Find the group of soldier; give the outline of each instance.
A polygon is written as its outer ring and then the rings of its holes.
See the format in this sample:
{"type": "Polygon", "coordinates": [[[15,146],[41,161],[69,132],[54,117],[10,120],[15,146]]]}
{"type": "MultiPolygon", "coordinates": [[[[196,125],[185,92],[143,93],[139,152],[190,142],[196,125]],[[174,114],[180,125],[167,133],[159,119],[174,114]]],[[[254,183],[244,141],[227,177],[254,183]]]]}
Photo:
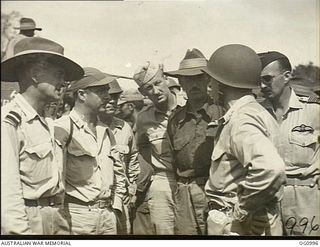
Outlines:
{"type": "Polygon", "coordinates": [[[1,234],[16,234],[129,235],[195,235],[320,236],[320,167],[319,154],[320,108],[318,99],[297,93],[291,88],[292,70],[289,59],[283,54],[276,51],[257,53],[249,47],[239,44],[229,44],[216,49],[208,60],[198,49],[188,50],[176,71],[164,71],[163,65],[149,62],[138,68],[132,78],[138,86],[138,90],[121,90],[116,77],[92,67],[82,67],[64,55],[64,48],[56,42],[41,37],[26,37],[15,43],[12,55],[1,62],[1,81],[19,82],[20,90],[8,104],[2,107],[1,134],[1,234]],[[70,108],[61,117],[54,119],[45,116],[47,106],[62,99],[66,90],[73,98],[70,108]],[[169,77],[177,79],[187,96],[187,102],[179,103],[176,93],[170,90],[169,77]],[[261,89],[264,100],[258,103],[253,90],[261,89]],[[214,98],[208,95],[209,83],[214,91],[214,98]],[[144,106],[143,96],[152,101],[148,106],[144,106]]]}

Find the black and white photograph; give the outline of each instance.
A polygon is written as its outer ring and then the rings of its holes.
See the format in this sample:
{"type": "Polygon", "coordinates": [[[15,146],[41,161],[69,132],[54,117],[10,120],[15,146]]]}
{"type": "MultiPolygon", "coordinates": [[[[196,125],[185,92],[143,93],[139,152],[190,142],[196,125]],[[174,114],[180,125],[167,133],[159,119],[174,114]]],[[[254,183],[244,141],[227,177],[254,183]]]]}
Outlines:
{"type": "Polygon", "coordinates": [[[27,238],[59,240],[63,242],[44,242],[37,245],[70,245],[62,240],[181,239],[233,240],[237,239],[280,240],[301,239],[296,245],[319,245],[320,228],[320,0],[260,0],[74,1],[6,1],[1,2],[1,241],[27,238]]]}

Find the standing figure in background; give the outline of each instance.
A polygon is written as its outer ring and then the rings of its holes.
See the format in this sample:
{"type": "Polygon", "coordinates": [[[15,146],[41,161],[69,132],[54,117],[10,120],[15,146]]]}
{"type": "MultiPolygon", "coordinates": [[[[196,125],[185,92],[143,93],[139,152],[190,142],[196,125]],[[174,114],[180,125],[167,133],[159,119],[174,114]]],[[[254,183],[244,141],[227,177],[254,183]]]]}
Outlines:
{"type": "MultiPolygon", "coordinates": [[[[155,233],[154,228],[151,223],[150,212],[146,195],[151,182],[154,171],[152,165],[144,160],[143,156],[139,152],[138,159],[140,167],[140,172],[138,176],[136,181],[137,185],[136,198],[135,205],[131,204],[131,224],[132,228],[131,232],[136,235],[154,235],[155,233]]],[[[136,125],[139,113],[144,107],[143,97],[140,92],[136,89],[130,89],[123,92],[118,102],[118,116],[125,120],[131,125],[135,138],[137,138],[137,130],[136,125]]]]}
{"type": "Polygon", "coordinates": [[[213,139],[207,129],[209,123],[220,118],[223,114],[223,110],[221,106],[215,105],[207,93],[207,87],[211,77],[200,70],[206,67],[207,61],[203,54],[197,49],[193,49],[187,51],[185,56],[181,62],[178,70],[169,72],[166,72],[167,75],[177,77],[181,85],[187,93],[188,98],[187,102],[184,106],[177,109],[170,118],[168,126],[168,131],[173,149],[174,159],[174,167],[176,170],[177,181],[178,187],[175,195],[176,205],[176,220],[177,234],[184,235],[206,235],[206,221],[207,203],[204,190],[204,186],[208,179],[212,153],[214,144],[213,139]]]}
{"type": "Polygon", "coordinates": [[[286,170],[287,182],[284,189],[284,195],[281,204],[281,208],[284,227],[286,235],[291,236],[320,236],[320,170],[320,147],[319,143],[320,129],[320,107],[317,97],[308,96],[301,97],[297,96],[295,90],[291,88],[291,65],[286,55],[273,51],[259,54],[262,63],[261,82],[261,90],[266,99],[262,104],[270,113],[278,123],[280,132],[279,138],[280,146],[279,151],[285,162],[286,170]]]}
{"type": "Polygon", "coordinates": [[[164,234],[169,235],[174,235],[175,216],[174,193],[176,189],[176,182],[174,172],[172,165],[173,160],[171,147],[167,134],[167,126],[169,117],[176,106],[174,96],[170,91],[163,74],[163,69],[161,65],[157,66],[149,62],[146,65],[138,69],[134,75],[134,79],[138,85],[140,93],[148,98],[154,103],[139,113],[137,123],[137,139],[138,151],[146,162],[153,166],[154,172],[148,187],[146,194],[146,200],[150,211],[151,227],[155,234],[160,235],[164,234]]]}
{"type": "Polygon", "coordinates": [[[34,37],[21,40],[16,44],[14,56],[1,63],[1,80],[12,82],[18,81],[20,85],[20,93],[16,94],[12,101],[1,109],[1,203],[1,234],[38,234],[42,235],[65,234],[70,234],[69,219],[63,208],[65,185],[64,177],[65,171],[62,150],[59,145],[55,142],[52,122],[45,118],[45,105],[61,99],[65,81],[80,79],[83,74],[83,70],[78,64],[63,56],[64,47],[50,40],[34,37]]]}
{"type": "Polygon", "coordinates": [[[119,100],[118,101],[118,107],[117,116],[127,122],[131,127],[135,135],[136,131],[136,125],[138,113],[142,110],[144,106],[143,97],[140,92],[136,89],[128,89],[123,92],[120,96],[119,100]]]}
{"type": "Polygon", "coordinates": [[[137,186],[136,182],[139,174],[140,170],[138,159],[138,153],[136,145],[136,141],[132,130],[128,123],[114,116],[117,110],[118,100],[120,95],[123,91],[118,84],[117,80],[115,80],[110,83],[110,91],[109,89],[110,100],[105,107],[105,112],[100,113],[99,116],[100,120],[108,126],[114,135],[116,143],[115,148],[120,154],[121,161],[125,172],[125,182],[126,180],[125,188],[126,192],[123,198],[123,212],[120,219],[117,220],[119,221],[118,228],[118,234],[125,235],[130,234],[131,230],[130,217],[129,212],[131,212],[130,208],[135,205],[135,202],[137,186]]]}
{"type": "Polygon", "coordinates": [[[30,18],[21,18],[20,21],[20,27],[16,27],[13,29],[17,29],[20,30],[19,34],[18,34],[13,38],[11,39],[7,45],[7,46],[3,60],[5,60],[13,56],[14,54],[14,48],[17,43],[18,42],[23,39],[29,37],[33,37],[34,35],[35,30],[41,31],[43,29],[41,28],[36,27],[36,24],[34,20],[30,18]]]}
{"type": "Polygon", "coordinates": [[[184,91],[181,91],[181,87],[179,83],[174,80],[174,79],[169,77],[168,79],[167,77],[168,85],[169,90],[170,88],[171,93],[175,95],[177,103],[177,105],[182,107],[183,106],[187,103],[186,102],[187,99],[184,91]]]}
{"type": "Polygon", "coordinates": [[[284,162],[277,151],[278,124],[272,117],[255,99],[252,89],[258,86],[261,72],[261,63],[257,54],[249,47],[238,44],[230,44],[222,47],[215,51],[209,60],[207,67],[203,70],[217,81],[224,97],[224,106],[227,111],[224,116],[217,121],[210,123],[215,129],[215,143],[212,155],[209,179],[205,187],[206,194],[209,200],[209,213],[207,221],[209,235],[249,235],[266,236],[271,235],[282,236],[282,228],[279,202],[283,195],[283,189],[285,182],[285,167],[284,162]]]}

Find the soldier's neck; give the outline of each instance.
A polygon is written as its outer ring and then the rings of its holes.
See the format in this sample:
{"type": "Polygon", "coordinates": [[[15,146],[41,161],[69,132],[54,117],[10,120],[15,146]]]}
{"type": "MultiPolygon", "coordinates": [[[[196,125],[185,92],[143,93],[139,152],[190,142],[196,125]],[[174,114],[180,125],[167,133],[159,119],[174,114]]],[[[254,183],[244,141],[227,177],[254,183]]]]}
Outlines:
{"type": "Polygon", "coordinates": [[[35,98],[34,95],[30,95],[29,93],[25,92],[21,94],[24,98],[35,110],[39,115],[43,117],[44,116],[44,112],[45,106],[48,102],[43,101],[39,100],[36,96],[35,98]]]}
{"type": "Polygon", "coordinates": [[[275,113],[277,111],[283,110],[281,111],[287,111],[288,107],[289,107],[289,103],[291,94],[291,88],[289,87],[285,87],[280,95],[272,100],[271,99],[275,113]]]}
{"type": "Polygon", "coordinates": [[[92,111],[93,110],[89,109],[82,105],[75,105],[74,110],[80,115],[82,120],[89,124],[94,124],[94,126],[97,122],[97,113],[92,111]]]}
{"type": "Polygon", "coordinates": [[[195,99],[189,98],[188,101],[190,108],[190,109],[192,112],[196,112],[203,107],[203,106],[207,100],[207,97],[204,97],[200,99],[195,99]]]}

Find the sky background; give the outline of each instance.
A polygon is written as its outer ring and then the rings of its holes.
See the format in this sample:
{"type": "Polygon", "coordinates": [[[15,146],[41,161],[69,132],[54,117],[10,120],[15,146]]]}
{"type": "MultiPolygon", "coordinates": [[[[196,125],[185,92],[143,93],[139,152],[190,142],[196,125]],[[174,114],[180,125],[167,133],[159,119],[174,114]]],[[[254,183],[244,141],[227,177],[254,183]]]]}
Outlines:
{"type": "MultiPolygon", "coordinates": [[[[33,18],[39,27],[44,29],[36,35],[54,40],[64,46],[66,55],[83,66],[95,67],[107,73],[124,75],[131,77],[138,66],[149,60],[159,63],[164,63],[165,70],[172,70],[177,69],[187,49],[196,48],[200,49],[208,59],[215,50],[224,45],[234,43],[238,43],[250,46],[257,52],[264,52],[270,50],[276,50],[287,55],[293,65],[306,64],[310,61],[319,66],[320,62],[319,45],[319,0],[209,0],[201,1],[78,1],[1,1],[1,11],[8,14],[12,11],[18,11],[25,17],[33,18]]],[[[135,83],[130,80],[120,80],[121,86],[126,88],[135,87],[135,83]]]]}

